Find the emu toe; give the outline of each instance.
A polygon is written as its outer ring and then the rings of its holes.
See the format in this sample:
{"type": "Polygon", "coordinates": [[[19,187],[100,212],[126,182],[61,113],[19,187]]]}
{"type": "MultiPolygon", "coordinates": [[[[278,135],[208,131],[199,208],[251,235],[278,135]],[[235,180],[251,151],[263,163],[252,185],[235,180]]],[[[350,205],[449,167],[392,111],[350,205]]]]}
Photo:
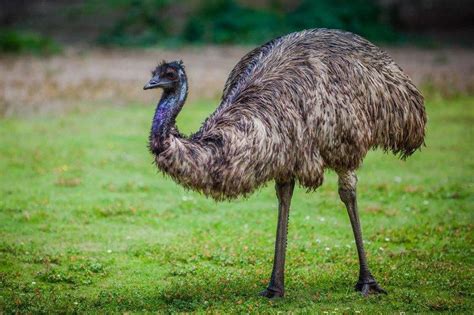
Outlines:
{"type": "Polygon", "coordinates": [[[379,286],[377,282],[372,278],[373,279],[365,280],[366,281],[359,280],[355,286],[355,290],[361,293],[365,297],[372,294],[387,294],[387,292],[379,286]]]}
{"type": "Polygon", "coordinates": [[[284,293],[279,291],[273,290],[269,288],[267,288],[259,293],[259,295],[265,297],[269,299],[273,299],[282,298],[284,295],[284,293]]]}

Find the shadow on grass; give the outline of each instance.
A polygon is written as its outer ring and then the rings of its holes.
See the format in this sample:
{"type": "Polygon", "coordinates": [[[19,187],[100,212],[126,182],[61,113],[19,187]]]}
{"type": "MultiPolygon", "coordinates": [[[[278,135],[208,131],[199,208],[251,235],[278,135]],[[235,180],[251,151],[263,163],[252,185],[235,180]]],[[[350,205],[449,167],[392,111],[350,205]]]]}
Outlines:
{"type": "MultiPolygon", "coordinates": [[[[341,303],[362,299],[353,289],[352,279],[338,277],[334,278],[329,274],[322,279],[314,277],[307,283],[304,275],[297,276],[289,281],[285,299],[269,300],[259,296],[259,292],[265,288],[267,278],[260,275],[256,276],[251,273],[247,275],[232,271],[226,274],[227,269],[219,268],[220,275],[204,272],[199,276],[171,277],[162,283],[148,284],[139,287],[131,288],[129,286],[100,292],[97,300],[94,304],[99,309],[112,309],[116,311],[156,311],[179,312],[212,311],[213,309],[235,311],[251,311],[255,308],[264,307],[283,309],[300,309],[317,305],[330,311],[331,306],[324,303],[341,303]]],[[[373,297],[378,300],[383,297],[373,297]]]]}
{"type": "Polygon", "coordinates": [[[252,286],[256,283],[254,279],[250,277],[241,277],[237,280],[226,280],[222,277],[212,277],[208,279],[198,277],[189,276],[185,277],[172,277],[164,281],[164,283],[151,283],[138,287],[131,288],[127,286],[101,291],[98,296],[94,304],[98,309],[111,308],[115,310],[127,311],[160,310],[174,312],[191,312],[206,309],[215,305],[230,304],[241,304],[245,301],[258,298],[258,291],[252,286]]]}

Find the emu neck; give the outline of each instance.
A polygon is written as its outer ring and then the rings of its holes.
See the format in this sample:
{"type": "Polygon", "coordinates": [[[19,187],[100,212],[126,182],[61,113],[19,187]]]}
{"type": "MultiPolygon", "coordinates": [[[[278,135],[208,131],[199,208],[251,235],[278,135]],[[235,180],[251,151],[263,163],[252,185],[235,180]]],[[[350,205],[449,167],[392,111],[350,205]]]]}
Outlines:
{"type": "Polygon", "coordinates": [[[180,87],[173,89],[165,90],[160,100],[157,105],[152,123],[150,138],[150,148],[153,153],[159,153],[161,150],[163,141],[168,137],[171,129],[174,126],[176,118],[180,111],[185,101],[187,94],[187,82],[184,80],[180,87]]]}
{"type": "Polygon", "coordinates": [[[173,108],[176,104],[176,92],[172,91],[165,91],[162,97],[157,105],[152,123],[152,127],[151,131],[153,135],[157,136],[165,131],[166,124],[171,112],[173,108]]]}

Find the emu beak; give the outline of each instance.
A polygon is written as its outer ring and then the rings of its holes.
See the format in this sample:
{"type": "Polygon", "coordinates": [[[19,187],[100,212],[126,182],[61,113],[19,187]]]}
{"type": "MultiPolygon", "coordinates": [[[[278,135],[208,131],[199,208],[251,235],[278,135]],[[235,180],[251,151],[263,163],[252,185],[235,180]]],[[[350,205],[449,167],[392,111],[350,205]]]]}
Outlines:
{"type": "Polygon", "coordinates": [[[145,90],[156,88],[160,86],[160,82],[159,82],[153,78],[142,88],[145,90]]]}

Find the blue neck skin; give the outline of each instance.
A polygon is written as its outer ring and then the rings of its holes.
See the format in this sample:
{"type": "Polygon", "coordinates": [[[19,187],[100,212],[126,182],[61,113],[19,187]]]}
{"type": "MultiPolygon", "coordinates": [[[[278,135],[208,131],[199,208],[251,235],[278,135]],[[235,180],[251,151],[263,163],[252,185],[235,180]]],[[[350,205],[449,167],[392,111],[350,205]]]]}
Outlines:
{"type": "Polygon", "coordinates": [[[174,105],[176,105],[176,99],[173,94],[169,93],[165,90],[164,94],[157,105],[154,116],[152,124],[152,134],[156,135],[160,134],[162,130],[163,130],[169,114],[172,110],[174,105]]]}
{"type": "Polygon", "coordinates": [[[187,83],[183,82],[179,88],[172,90],[164,90],[162,97],[157,105],[153,119],[151,132],[153,136],[157,137],[161,137],[166,136],[171,126],[175,123],[175,119],[182,107],[185,101],[187,94],[187,83]]]}

